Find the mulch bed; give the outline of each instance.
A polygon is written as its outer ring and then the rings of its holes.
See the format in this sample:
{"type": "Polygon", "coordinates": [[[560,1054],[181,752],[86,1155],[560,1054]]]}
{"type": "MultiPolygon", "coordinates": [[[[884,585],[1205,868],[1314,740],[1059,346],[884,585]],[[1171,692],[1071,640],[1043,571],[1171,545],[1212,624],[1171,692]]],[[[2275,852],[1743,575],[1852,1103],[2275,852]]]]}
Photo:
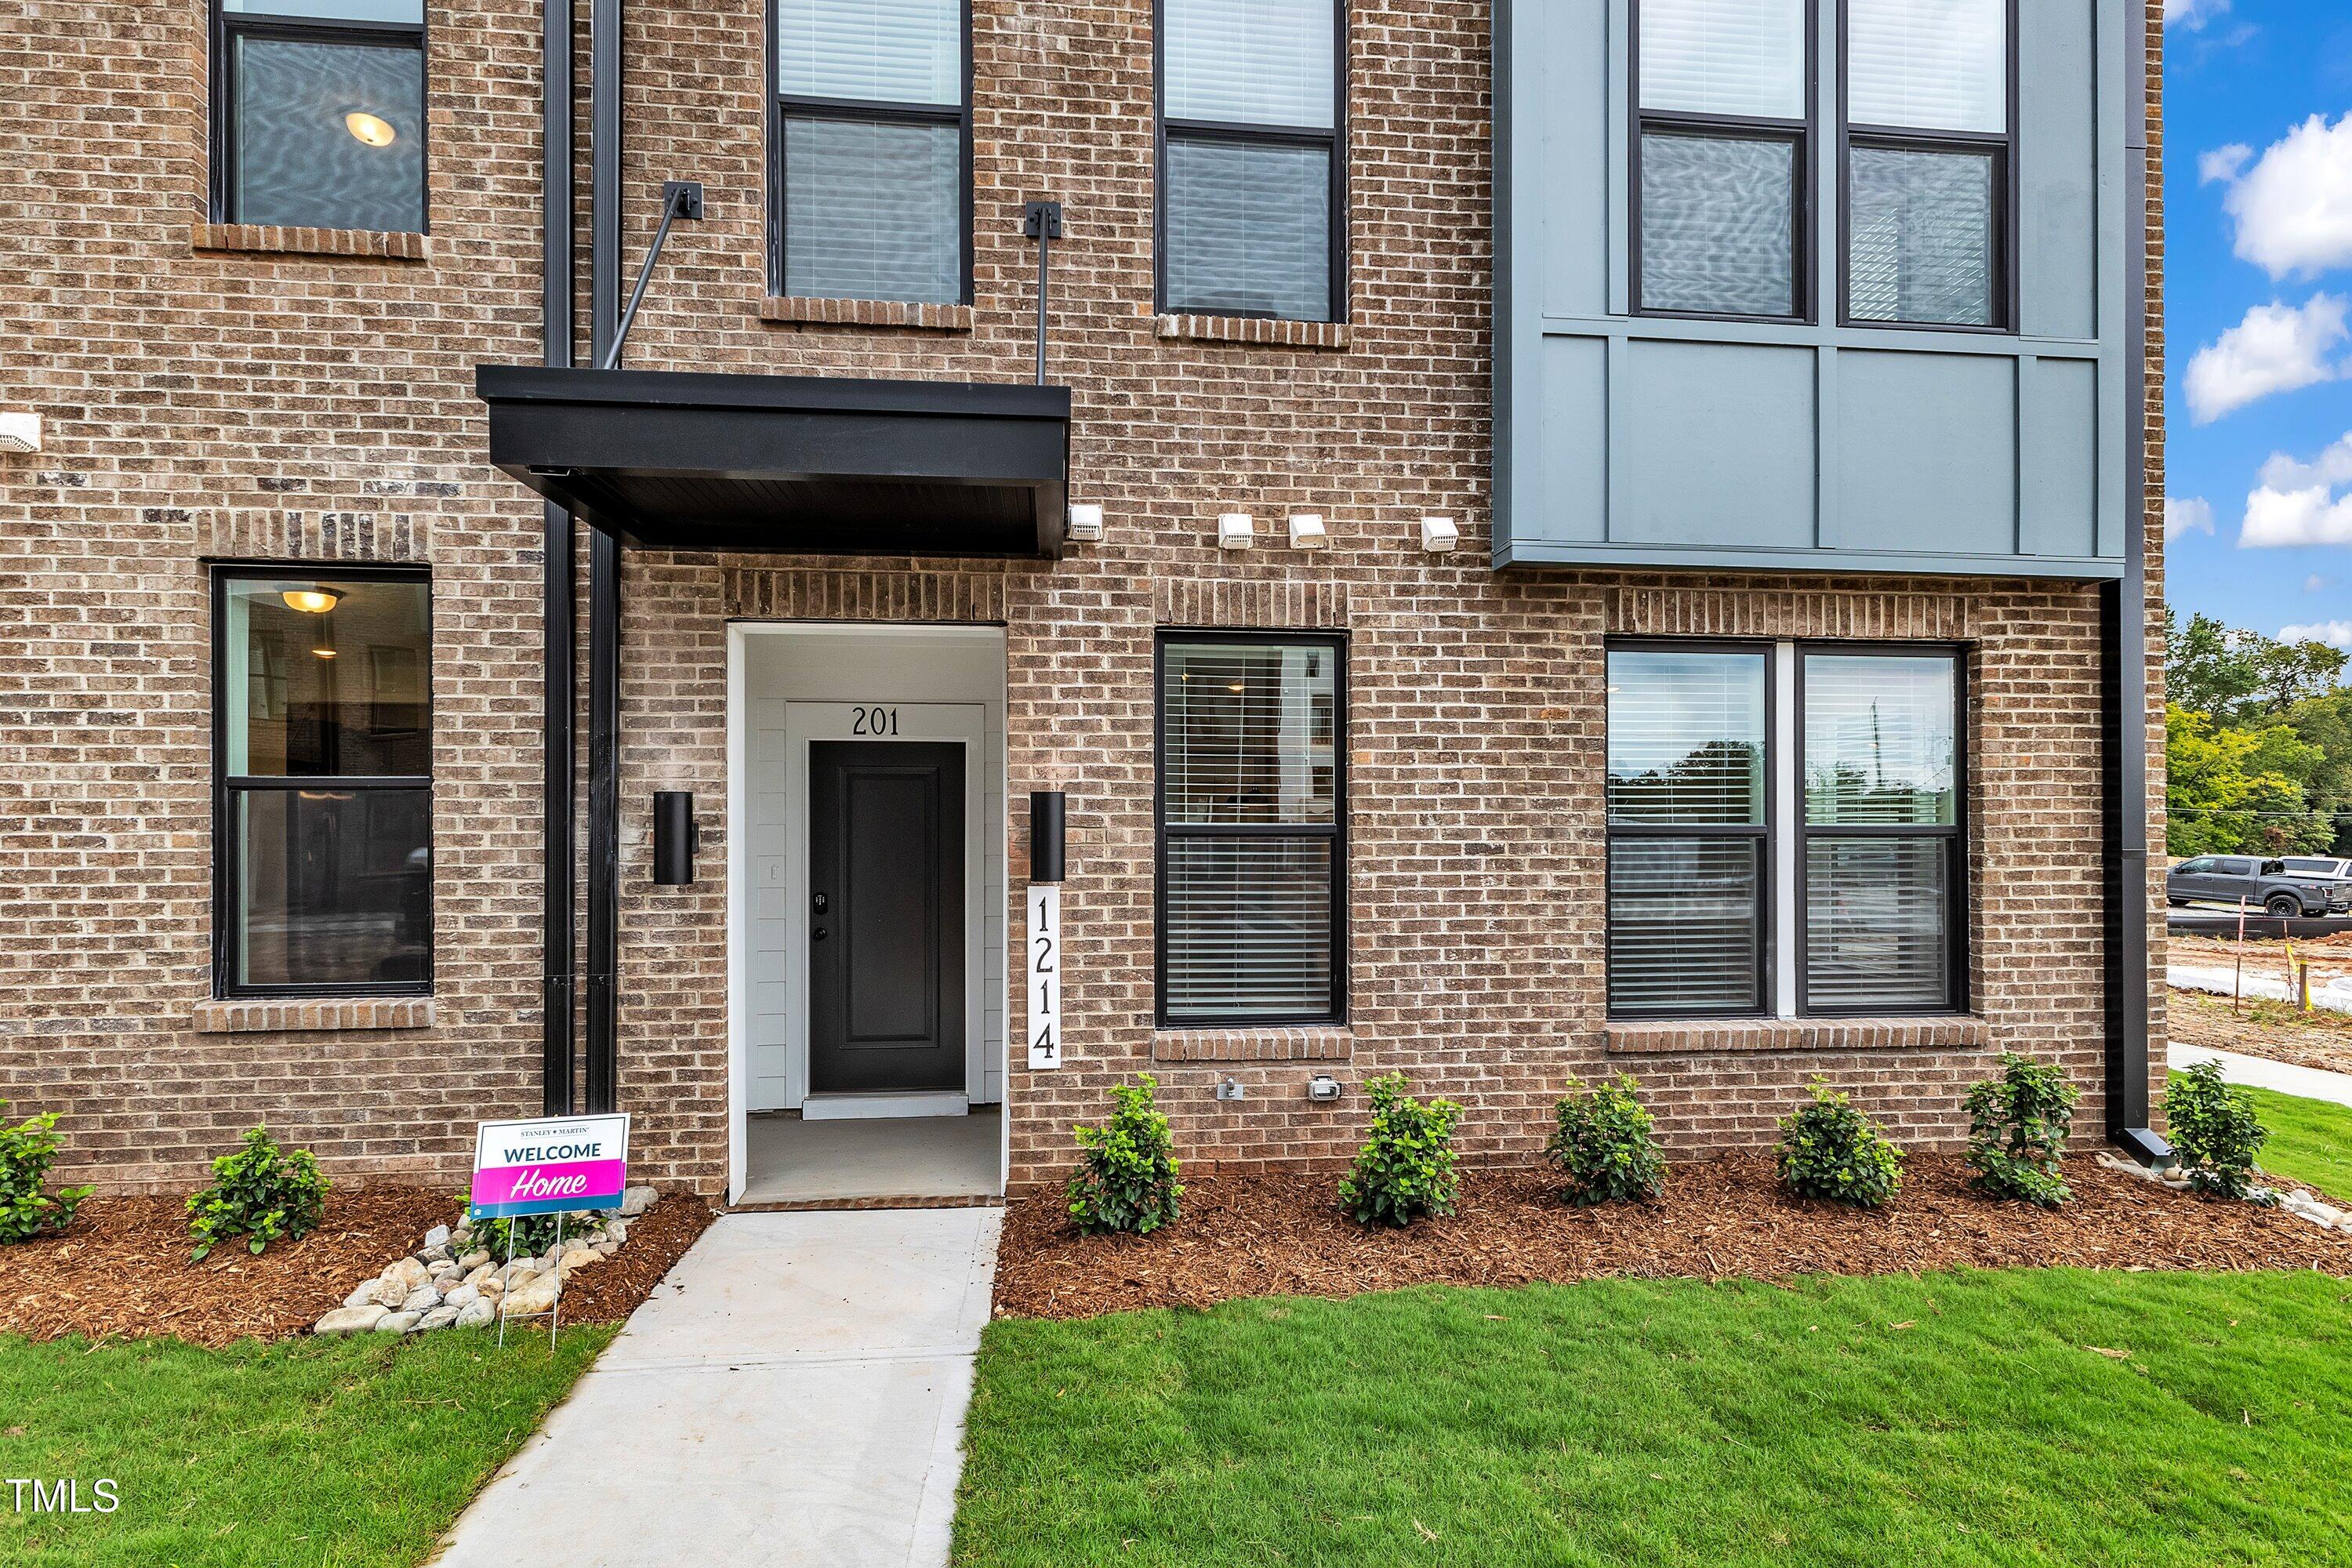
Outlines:
{"type": "Polygon", "coordinates": [[[2076,1156],[2066,1163],[2075,1202],[2054,1213],[1987,1200],[1965,1189],[1966,1168],[1958,1154],[1914,1154],[1897,1202],[1876,1214],[1790,1198],[1776,1186],[1769,1155],[1748,1154],[1673,1168],[1666,1198],[1657,1205],[1574,1209],[1559,1199],[1558,1177],[1543,1168],[1465,1171],[1460,1214],[1396,1232],[1366,1230],[1339,1211],[1332,1175],[1211,1177],[1187,1183],[1180,1221],[1150,1237],[1079,1236],[1056,1189],[1015,1200],[1006,1213],[994,1289],[998,1315],[1060,1319],[1154,1307],[1205,1307],[1228,1299],[1286,1294],[1335,1297],[1420,1284],[1507,1286],[1610,1277],[1777,1279],[1801,1274],[1873,1275],[1959,1268],[2063,1267],[2222,1270],[2316,1268],[2352,1277],[2352,1238],[2273,1211],[2179,1194],[2076,1156]]]}
{"type": "MultiPolygon", "coordinates": [[[[44,1341],[71,1334],[99,1340],[166,1335],[215,1349],[242,1339],[277,1340],[300,1332],[341,1303],[355,1283],[417,1247],[429,1228],[456,1220],[460,1206],[448,1193],[387,1186],[330,1191],[321,1227],[299,1240],[275,1242],[258,1258],[232,1242],[201,1264],[192,1262],[184,1200],[169,1196],[93,1198],[84,1204],[68,1231],[0,1248],[0,1331],[44,1341]]],[[[568,1321],[613,1321],[627,1317],[710,1221],[710,1210],[697,1197],[666,1196],[631,1223],[630,1238],[612,1258],[583,1272],[562,1305],[568,1321]]]]}
{"type": "Polygon", "coordinates": [[[2168,1036],[2171,1043],[2193,1048],[2221,1050],[2326,1070],[2352,1073],[2352,1016],[2318,1009],[2309,1015],[2297,1014],[2286,1003],[2245,1001],[2234,1015],[2228,998],[2174,989],[2169,997],[2168,1036]]]}

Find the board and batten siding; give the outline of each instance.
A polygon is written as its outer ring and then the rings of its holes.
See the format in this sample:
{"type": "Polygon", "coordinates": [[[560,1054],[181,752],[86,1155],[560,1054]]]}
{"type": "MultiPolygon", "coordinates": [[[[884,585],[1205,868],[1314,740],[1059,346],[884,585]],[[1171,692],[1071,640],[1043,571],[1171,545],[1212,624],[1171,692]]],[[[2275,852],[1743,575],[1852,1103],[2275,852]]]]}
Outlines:
{"type": "Polygon", "coordinates": [[[2017,9],[2018,331],[1840,326],[1838,0],[1820,0],[1812,246],[1819,260],[1818,316],[1812,325],[1643,318],[1631,313],[1631,0],[1496,0],[1496,289],[1495,564],[1588,564],[2033,575],[2084,580],[2121,577],[2129,490],[2127,254],[2139,241],[2126,149],[2138,0],[2023,0],[2017,9]]]}

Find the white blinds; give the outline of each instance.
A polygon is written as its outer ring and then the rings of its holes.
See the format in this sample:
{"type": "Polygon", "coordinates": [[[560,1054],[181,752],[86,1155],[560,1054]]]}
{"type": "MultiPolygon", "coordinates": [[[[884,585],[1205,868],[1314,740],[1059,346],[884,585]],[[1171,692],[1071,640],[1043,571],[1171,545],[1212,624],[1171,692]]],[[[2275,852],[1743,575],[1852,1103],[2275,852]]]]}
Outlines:
{"type": "Polygon", "coordinates": [[[1334,1007],[1331,909],[1333,843],[1326,839],[1184,837],[1168,841],[1165,888],[1166,1012],[1171,1019],[1230,1017],[1311,1017],[1328,1015],[1334,1007]]]}
{"type": "Polygon", "coordinates": [[[1331,311],[1330,152],[1327,147],[1171,139],[1167,150],[1168,199],[1165,216],[1166,291],[1171,309],[1307,321],[1328,320],[1331,311]]]}
{"type": "Polygon", "coordinates": [[[2006,0],[1847,0],[1847,117],[1852,123],[1928,130],[1999,133],[2006,130],[2008,118],[2006,0]]]}
{"type": "Polygon", "coordinates": [[[1809,1009],[1897,1012],[1948,1005],[1947,849],[1942,838],[1813,838],[1806,851],[1806,999],[1809,1009]]]}
{"type": "Polygon", "coordinates": [[[793,117],[783,124],[786,290],[796,296],[954,303],[961,298],[961,131],[954,124],[882,123],[793,117]]]}
{"type": "Polygon", "coordinates": [[[1324,130],[1335,127],[1337,16],[1333,0],[1163,0],[1163,68],[1167,118],[1324,130]]]}
{"type": "Polygon", "coordinates": [[[222,9],[226,14],[303,17],[364,22],[415,25],[424,23],[424,0],[223,0],[222,9]]]}
{"type": "Polygon", "coordinates": [[[1805,0],[1639,0],[1640,107],[1651,110],[1708,113],[1797,120],[1805,117],[1805,0]]]}
{"type": "Polygon", "coordinates": [[[1612,1012],[1702,1015],[1754,1011],[1761,1005],[1760,924],[1761,838],[1617,838],[1608,847],[1608,997],[1612,1012]]]}
{"type": "Polygon", "coordinates": [[[1760,825],[1764,820],[1763,757],[1766,726],[1765,659],[1760,653],[1693,653],[1618,648],[1608,655],[1608,814],[1612,822],[1703,825],[1760,825]]]}
{"type": "Polygon", "coordinates": [[[1947,826],[1955,822],[1955,665],[1950,659],[1809,654],[1804,671],[1806,819],[1811,826],[1947,826]]]}
{"type": "Polygon", "coordinates": [[[1167,710],[1163,784],[1167,821],[1182,826],[1255,823],[1325,824],[1334,822],[1336,651],[1324,647],[1176,643],[1166,648],[1167,710]]]}
{"type": "Polygon", "coordinates": [[[779,90],[783,96],[950,106],[963,103],[962,6],[960,0],[777,0],[779,90]]]}

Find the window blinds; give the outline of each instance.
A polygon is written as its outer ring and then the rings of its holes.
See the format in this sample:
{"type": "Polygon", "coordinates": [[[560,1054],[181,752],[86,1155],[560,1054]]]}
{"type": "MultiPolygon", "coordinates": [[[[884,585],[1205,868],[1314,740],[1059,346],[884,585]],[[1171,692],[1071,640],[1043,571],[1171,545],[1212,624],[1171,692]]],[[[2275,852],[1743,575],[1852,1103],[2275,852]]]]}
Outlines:
{"type": "Polygon", "coordinates": [[[1639,10],[1640,96],[1643,110],[1798,120],[1805,117],[1805,0],[1641,0],[1639,10]]]}
{"type": "Polygon", "coordinates": [[[2008,128],[2006,0],[1847,0],[1847,86],[1849,120],[1855,124],[1998,134],[2008,128]]]}
{"type": "Polygon", "coordinates": [[[1171,119],[1320,130],[1335,127],[1337,19],[1332,0],[1163,0],[1165,114],[1171,119]]]}
{"type": "Polygon", "coordinates": [[[1950,825],[1955,821],[1956,749],[1955,666],[1951,659],[1814,654],[1806,658],[1804,692],[1805,782],[1808,824],[1813,826],[1950,825]]]}
{"type": "Polygon", "coordinates": [[[777,0],[779,91],[784,96],[940,106],[960,106],[964,99],[961,0],[777,0]]]}

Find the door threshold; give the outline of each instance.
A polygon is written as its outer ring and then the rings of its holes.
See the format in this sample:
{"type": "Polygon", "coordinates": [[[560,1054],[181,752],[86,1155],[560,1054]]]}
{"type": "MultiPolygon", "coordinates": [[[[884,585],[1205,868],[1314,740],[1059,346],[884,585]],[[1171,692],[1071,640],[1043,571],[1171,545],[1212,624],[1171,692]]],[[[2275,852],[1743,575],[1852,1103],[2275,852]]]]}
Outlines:
{"type": "Polygon", "coordinates": [[[802,1108],[803,1120],[813,1121],[904,1118],[959,1117],[970,1114],[970,1096],[961,1092],[912,1090],[866,1093],[813,1093],[805,1096],[802,1108]]]}

